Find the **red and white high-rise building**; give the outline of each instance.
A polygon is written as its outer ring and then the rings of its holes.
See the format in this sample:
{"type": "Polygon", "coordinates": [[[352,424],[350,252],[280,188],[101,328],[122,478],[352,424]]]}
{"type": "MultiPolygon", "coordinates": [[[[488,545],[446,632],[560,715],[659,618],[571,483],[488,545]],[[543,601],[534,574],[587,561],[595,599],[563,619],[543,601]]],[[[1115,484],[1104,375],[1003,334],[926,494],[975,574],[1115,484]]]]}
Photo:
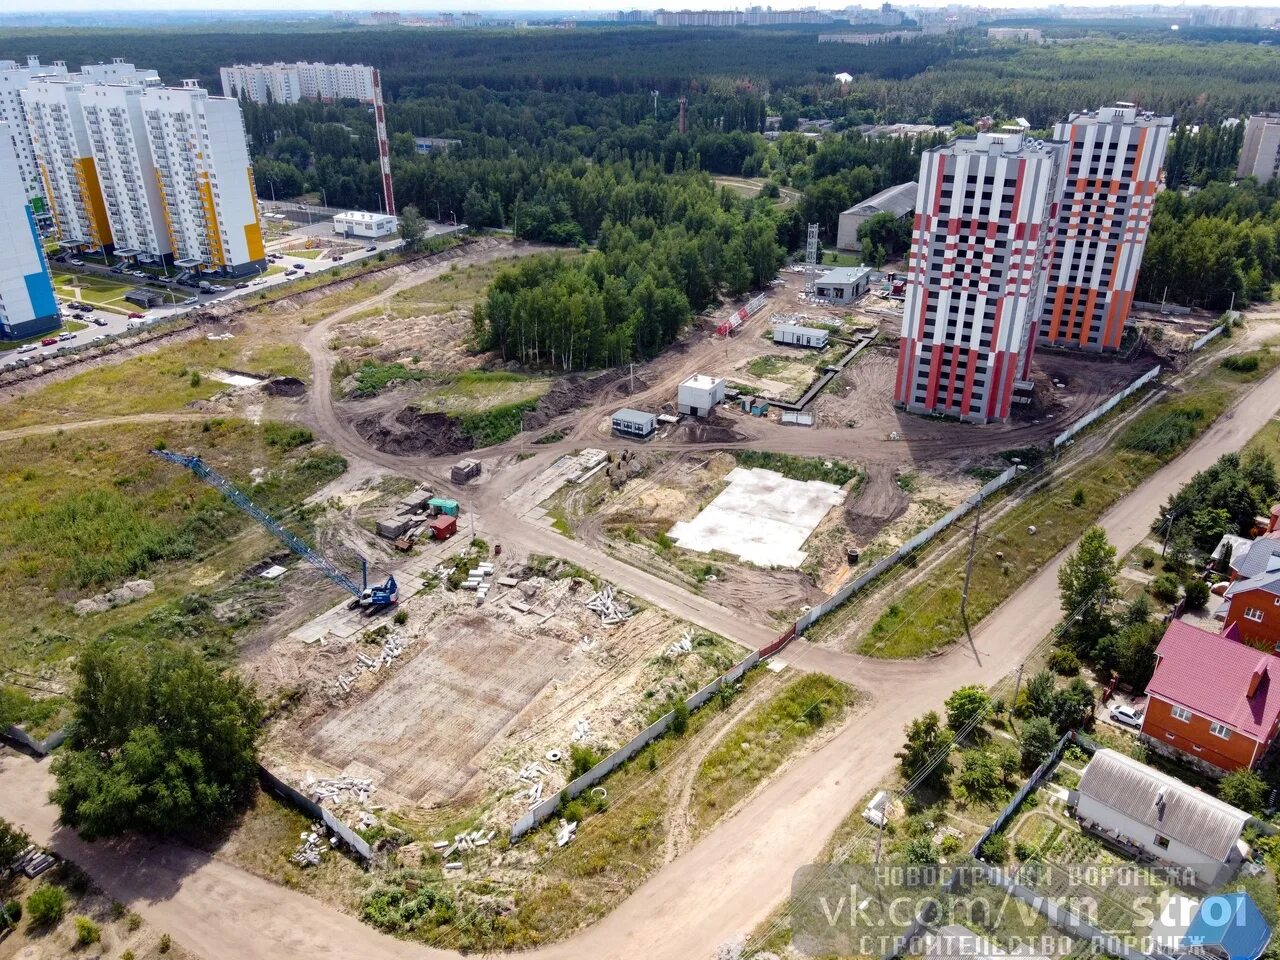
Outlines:
{"type": "Polygon", "coordinates": [[[1016,382],[1027,379],[1057,226],[1067,145],[1053,141],[1036,141],[1016,131],[963,137],[922,155],[895,392],[896,404],[914,412],[947,414],[978,423],[1009,418],[1016,382]]]}
{"type": "Polygon", "coordinates": [[[1067,142],[1069,151],[1057,240],[1039,336],[1044,343],[1094,351],[1118,350],[1132,303],[1173,119],[1139,111],[1133,104],[1123,102],[1091,112],[1075,114],[1055,127],[1055,138],[1067,142]]]}

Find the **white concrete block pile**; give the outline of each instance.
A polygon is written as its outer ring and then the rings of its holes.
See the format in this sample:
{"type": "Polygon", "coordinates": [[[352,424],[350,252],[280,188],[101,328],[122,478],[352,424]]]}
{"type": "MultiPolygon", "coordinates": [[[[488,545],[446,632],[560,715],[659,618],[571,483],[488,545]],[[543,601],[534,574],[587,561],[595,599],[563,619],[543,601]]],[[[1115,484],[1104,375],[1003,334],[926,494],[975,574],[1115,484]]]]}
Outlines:
{"type": "Polygon", "coordinates": [[[311,771],[307,771],[305,785],[307,793],[318,803],[324,803],[339,804],[347,800],[364,806],[376,789],[371,779],[348,776],[316,779],[311,771]]]}
{"type": "Polygon", "coordinates": [[[544,787],[542,778],[549,776],[549,771],[540,761],[532,761],[524,766],[517,774],[517,779],[521,782],[529,785],[526,789],[518,792],[515,798],[526,800],[529,807],[533,807],[542,801],[544,787]]]}
{"type": "Polygon", "coordinates": [[[458,852],[469,852],[475,849],[489,845],[496,835],[496,830],[490,830],[487,834],[482,828],[469,832],[455,835],[453,842],[445,847],[441,855],[446,860],[458,852]]]}
{"type": "Polygon", "coordinates": [[[482,602],[486,596],[491,586],[491,579],[494,573],[494,564],[487,562],[481,562],[469,572],[467,579],[462,584],[463,589],[476,591],[477,597],[477,603],[482,602]]]}
{"type": "Polygon", "coordinates": [[[670,645],[666,652],[667,659],[677,659],[692,651],[694,634],[692,629],[686,629],[682,635],[681,639],[670,645]]]}
{"type": "Polygon", "coordinates": [[[556,832],[556,841],[557,847],[562,847],[566,845],[574,839],[578,825],[578,822],[571,822],[561,819],[556,832]]]}
{"type": "Polygon", "coordinates": [[[590,733],[590,723],[584,718],[579,718],[575,723],[572,738],[574,742],[579,742],[585,739],[590,733]]]}
{"type": "Polygon", "coordinates": [[[358,677],[365,672],[375,673],[384,667],[390,667],[405,651],[407,645],[395,637],[388,637],[384,642],[378,656],[370,656],[362,651],[357,653],[357,659],[350,672],[339,674],[336,680],[338,691],[344,695],[349,693],[358,677]]]}
{"type": "Polygon", "coordinates": [[[305,831],[300,834],[300,843],[298,848],[290,858],[292,862],[304,868],[318,866],[322,858],[323,852],[336,846],[338,842],[337,837],[326,838],[323,825],[316,823],[311,831],[305,831]]]}
{"type": "Polygon", "coordinates": [[[631,607],[624,601],[615,597],[614,587],[607,585],[585,601],[586,607],[600,616],[602,625],[609,626],[628,620],[633,614],[631,607]]]}

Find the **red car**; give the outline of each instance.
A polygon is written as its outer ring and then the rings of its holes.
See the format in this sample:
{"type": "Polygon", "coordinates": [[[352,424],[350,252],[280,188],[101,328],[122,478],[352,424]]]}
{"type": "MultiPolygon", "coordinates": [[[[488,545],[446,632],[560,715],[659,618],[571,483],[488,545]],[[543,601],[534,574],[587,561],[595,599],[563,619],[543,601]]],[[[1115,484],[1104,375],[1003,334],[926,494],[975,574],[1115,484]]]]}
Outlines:
{"type": "Polygon", "coordinates": [[[50,346],[58,344],[58,339],[55,337],[48,337],[41,340],[41,346],[50,346]]]}
{"type": "Polygon", "coordinates": [[[144,319],[144,314],[136,312],[131,312],[127,315],[129,319],[144,319]]]}

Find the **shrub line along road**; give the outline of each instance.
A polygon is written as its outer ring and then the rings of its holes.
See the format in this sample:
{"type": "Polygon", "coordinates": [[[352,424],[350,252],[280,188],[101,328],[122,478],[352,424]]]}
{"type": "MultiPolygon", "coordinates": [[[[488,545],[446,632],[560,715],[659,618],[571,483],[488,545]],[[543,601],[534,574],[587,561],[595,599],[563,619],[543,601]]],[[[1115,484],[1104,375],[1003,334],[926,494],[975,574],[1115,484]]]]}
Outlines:
{"type": "MultiPolygon", "coordinates": [[[[793,871],[820,856],[828,838],[858,800],[890,774],[904,723],[935,707],[958,685],[996,682],[1035,647],[1058,620],[1057,577],[1061,554],[978,626],[973,645],[955,644],[940,656],[916,662],[876,663],[835,651],[795,643],[783,656],[801,669],[821,670],[870,691],[869,702],[824,747],[792,763],[676,860],[663,867],[608,916],[570,939],[529,953],[544,960],[590,957],[687,960],[709,957],[721,943],[749,932],[787,898],[793,871]]],[[[205,855],[169,843],[87,843],[56,825],[56,811],[46,800],[53,783],[48,764],[10,753],[0,759],[0,814],[28,829],[34,838],[83,866],[111,896],[129,904],[205,960],[325,960],[329,958],[444,958],[454,954],[388,938],[338,910],[205,855]]],[[[1146,536],[1153,511],[1196,472],[1225,453],[1237,450],[1280,408],[1279,369],[1244,393],[1190,448],[1110,509],[1099,521],[1122,554],[1146,536]]],[[[573,542],[522,526],[521,538],[556,553],[575,553],[573,542]]],[[[692,606],[698,599],[681,594],[680,603],[692,606]]]]}

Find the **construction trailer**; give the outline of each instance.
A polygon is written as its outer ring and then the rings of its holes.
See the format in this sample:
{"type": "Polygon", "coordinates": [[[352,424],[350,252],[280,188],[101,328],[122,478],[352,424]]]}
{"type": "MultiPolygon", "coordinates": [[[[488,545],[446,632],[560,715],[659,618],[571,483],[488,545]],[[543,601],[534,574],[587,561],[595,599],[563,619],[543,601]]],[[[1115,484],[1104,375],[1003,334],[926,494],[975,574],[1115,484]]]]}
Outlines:
{"type": "Polygon", "coordinates": [[[701,417],[709,416],[713,408],[725,400],[725,380],[696,373],[678,386],[677,409],[679,413],[701,417]]]}
{"type": "Polygon", "coordinates": [[[762,417],[767,415],[769,410],[769,403],[767,398],[752,396],[743,398],[740,401],[742,410],[753,416],[762,417]]]}
{"type": "Polygon", "coordinates": [[[816,281],[814,292],[818,298],[838,304],[851,304],[867,293],[870,287],[872,268],[864,266],[853,268],[836,268],[828,271],[816,281]]]}
{"type": "Polygon", "coordinates": [[[654,414],[630,408],[623,408],[613,414],[611,420],[612,430],[619,435],[637,439],[646,439],[656,433],[657,419],[654,414]]]}
{"type": "Polygon", "coordinates": [[[460,510],[458,502],[452,499],[438,498],[433,498],[428,501],[427,507],[433,515],[447,515],[453,517],[458,517],[460,510]]]}
{"type": "Polygon", "coordinates": [[[461,484],[466,483],[472,479],[479,476],[481,472],[481,463],[477,460],[469,458],[460,461],[451,468],[451,478],[452,482],[461,484]]]}
{"type": "Polygon", "coordinates": [[[773,329],[773,343],[778,344],[825,349],[829,340],[829,331],[825,329],[785,323],[779,323],[773,329]]]}
{"type": "Polygon", "coordinates": [[[457,522],[456,517],[447,514],[443,514],[433,519],[429,525],[431,539],[440,540],[445,540],[457,534],[457,522]]]}

